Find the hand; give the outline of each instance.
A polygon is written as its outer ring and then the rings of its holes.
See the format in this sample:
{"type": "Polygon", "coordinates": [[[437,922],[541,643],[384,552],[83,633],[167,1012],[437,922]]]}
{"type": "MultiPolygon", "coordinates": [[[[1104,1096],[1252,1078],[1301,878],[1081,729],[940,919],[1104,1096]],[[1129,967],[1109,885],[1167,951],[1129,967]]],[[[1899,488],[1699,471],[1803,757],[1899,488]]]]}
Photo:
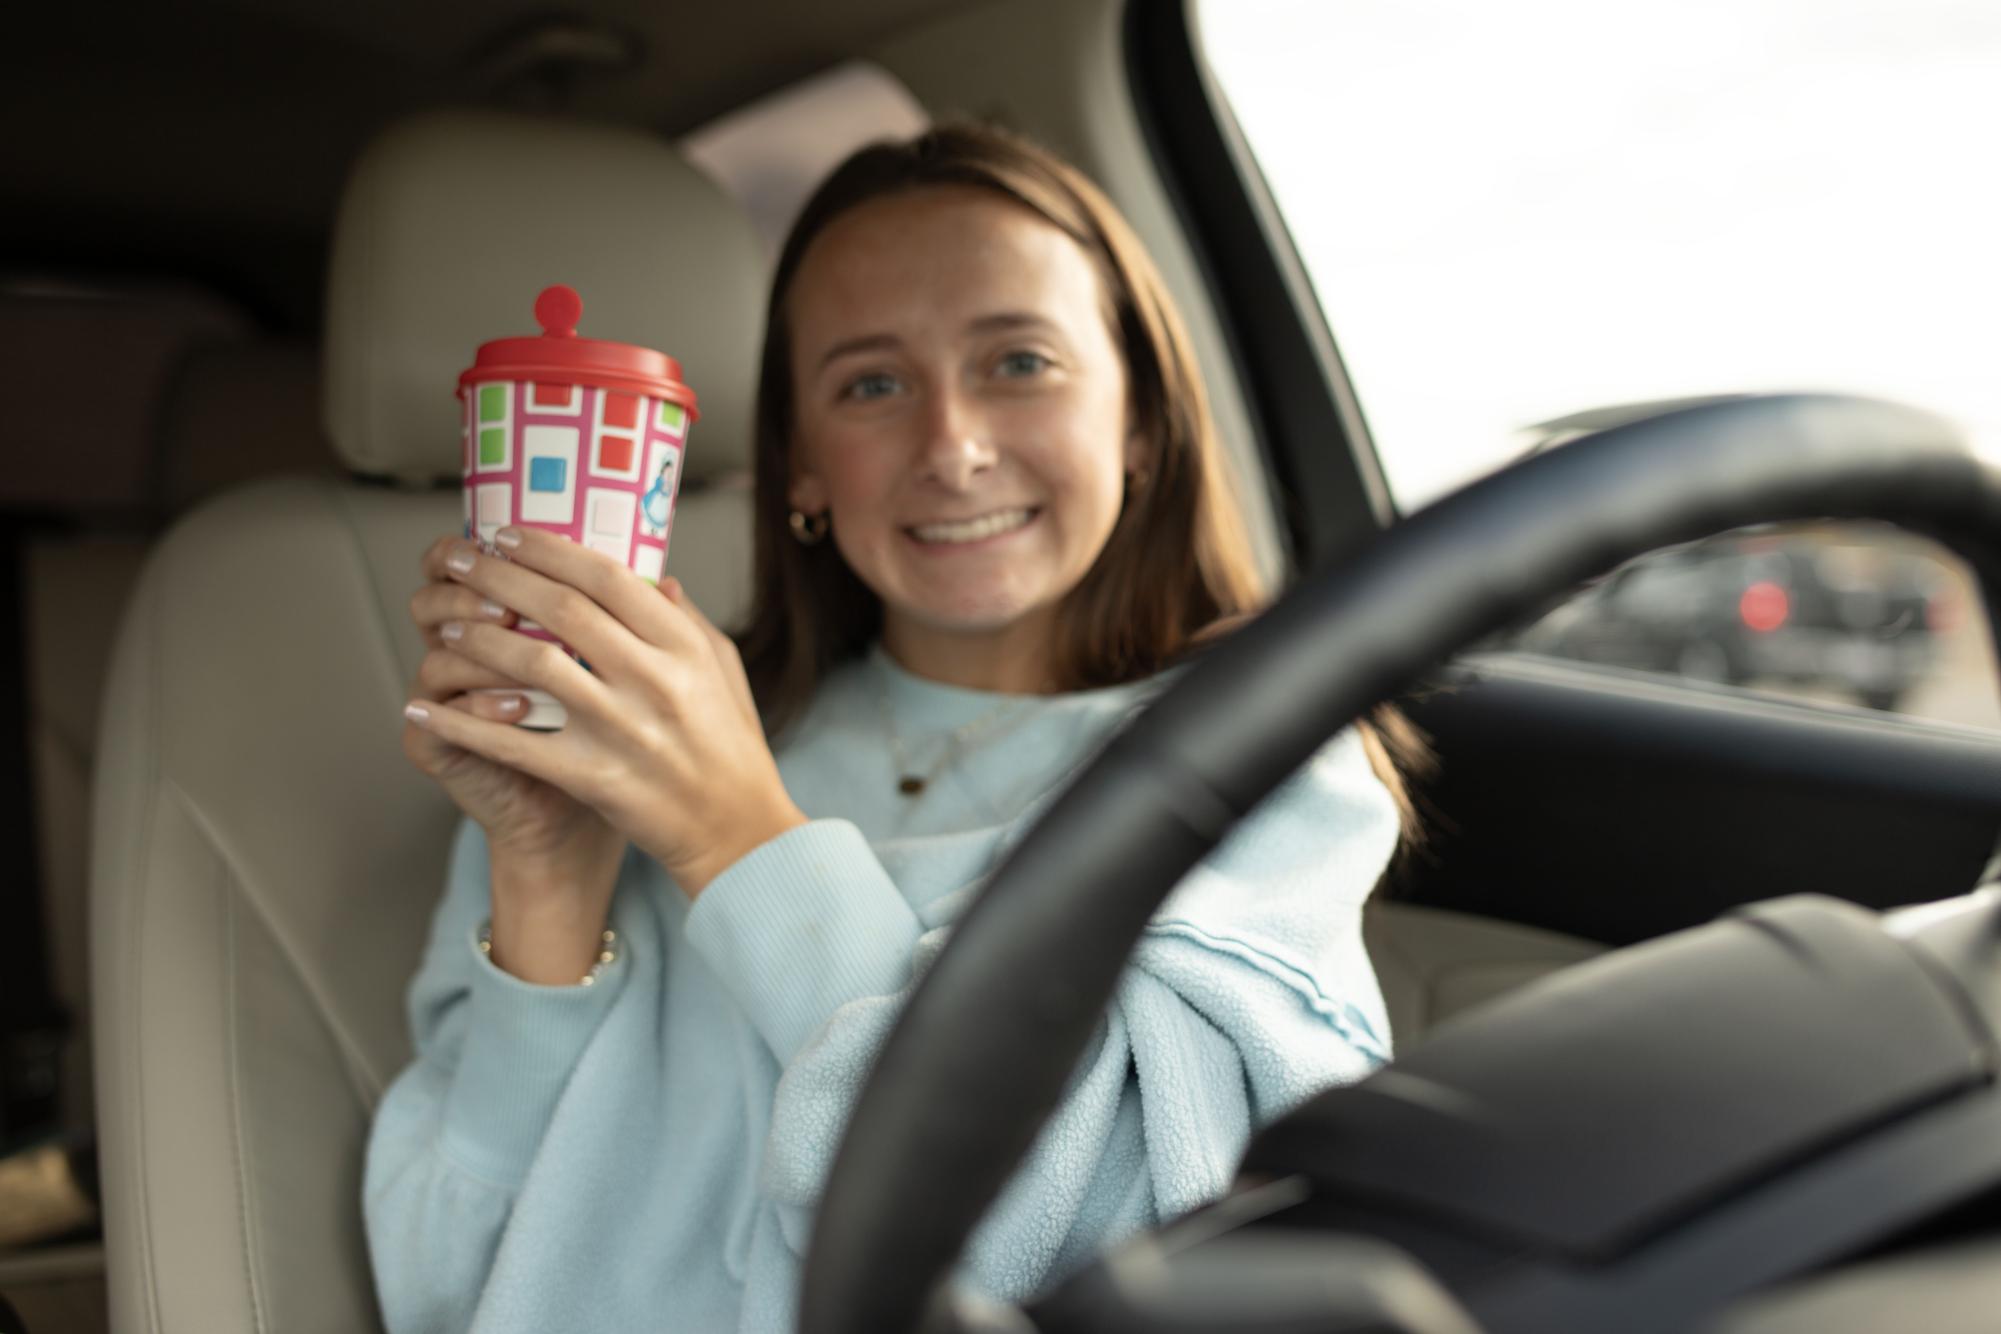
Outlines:
{"type": "Polygon", "coordinates": [[[541,735],[455,709],[436,709],[423,725],[447,743],[545,782],[588,806],[663,865],[691,898],[739,856],[805,820],[786,792],[762,730],[740,660],[731,641],[712,625],[671,577],[657,589],[609,557],[544,530],[502,529],[503,557],[483,555],[469,540],[452,543],[448,553],[465,563],[446,574],[467,589],[540,624],[592,664],[588,670],[557,646],[472,617],[442,624],[439,632],[456,652],[496,676],[545,690],[564,705],[569,717],[563,731],[541,735]]]}
{"type": "MultiPolygon", "coordinates": [[[[626,839],[590,807],[556,786],[451,743],[440,729],[427,729],[412,722],[402,731],[405,754],[418,769],[438,782],[461,810],[485,830],[496,878],[549,887],[558,893],[595,889],[594,898],[608,895],[626,839]]],[[[413,701],[430,705],[434,714],[451,710],[503,724],[523,716],[527,704],[521,695],[470,695],[473,690],[518,688],[520,683],[457,652],[439,633],[444,623],[482,622],[511,637],[519,616],[450,578],[445,559],[466,540],[455,535],[435,541],[420,559],[426,581],[410,600],[410,613],[430,651],[423,660],[412,693],[413,701]]]]}

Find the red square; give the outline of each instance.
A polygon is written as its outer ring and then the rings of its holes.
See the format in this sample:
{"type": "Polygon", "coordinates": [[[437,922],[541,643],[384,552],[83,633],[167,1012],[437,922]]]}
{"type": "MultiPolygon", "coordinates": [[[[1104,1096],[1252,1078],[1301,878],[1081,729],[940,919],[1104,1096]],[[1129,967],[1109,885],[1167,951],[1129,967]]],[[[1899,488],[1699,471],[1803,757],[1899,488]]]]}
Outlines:
{"type": "Polygon", "coordinates": [[[637,396],[629,393],[607,392],[604,410],[604,424],[609,427],[632,429],[637,426],[639,414],[639,402],[637,396]]]}
{"type": "Polygon", "coordinates": [[[533,385],[532,402],[535,407],[565,407],[571,402],[572,387],[566,384],[537,382],[533,385]]]}
{"type": "Polygon", "coordinates": [[[629,437],[606,435],[599,437],[597,467],[600,471],[616,472],[627,472],[632,471],[636,441],[629,437]]]}

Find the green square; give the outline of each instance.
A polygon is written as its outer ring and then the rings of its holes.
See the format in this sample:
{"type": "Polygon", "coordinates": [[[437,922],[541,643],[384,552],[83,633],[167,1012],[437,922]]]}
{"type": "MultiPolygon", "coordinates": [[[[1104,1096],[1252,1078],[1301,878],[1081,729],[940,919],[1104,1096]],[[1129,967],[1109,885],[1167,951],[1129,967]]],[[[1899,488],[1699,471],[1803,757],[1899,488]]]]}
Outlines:
{"type": "Polygon", "coordinates": [[[479,387],[479,404],[480,422],[493,422],[505,420],[507,413],[506,403],[508,386],[504,384],[490,384],[479,387]]]}
{"type": "Polygon", "coordinates": [[[685,412],[681,405],[664,400],[660,406],[659,423],[662,428],[677,432],[682,429],[685,421],[685,412]]]}
{"type": "Polygon", "coordinates": [[[507,432],[505,428],[486,428],[480,432],[480,463],[484,466],[495,466],[504,462],[506,455],[507,432]]]}

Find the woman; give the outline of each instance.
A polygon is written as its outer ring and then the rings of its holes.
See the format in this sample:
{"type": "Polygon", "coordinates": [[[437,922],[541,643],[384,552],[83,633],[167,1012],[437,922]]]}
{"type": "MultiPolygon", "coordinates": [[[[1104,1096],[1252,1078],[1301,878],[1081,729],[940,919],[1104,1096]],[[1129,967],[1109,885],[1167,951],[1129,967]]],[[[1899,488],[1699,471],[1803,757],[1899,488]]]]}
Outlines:
{"type": "MultiPolygon", "coordinates": [[[[426,959],[409,995],[418,1057],[386,1094],[369,1140],[365,1210],[378,1290],[392,1331],[596,1327],[788,1329],[813,1204],[855,1093],[910,984],[1005,846],[1205,632],[1265,600],[1178,321],[1142,249],[1096,189],[1039,149],[992,131],[958,128],[859,153],[828,179],[793,229],[774,278],[758,402],[757,605],[740,653],[669,579],[656,590],[602,556],[540,532],[502,533],[506,561],[449,538],[432,547],[412,612],[430,641],[405,750],[466,812],[426,959]],[[523,684],[550,690],[569,710],[563,733],[536,735],[508,725],[521,704],[462,692],[523,684]],[[542,623],[584,655],[592,670],[507,629],[520,616],[542,623]]],[[[1359,909],[1396,847],[1400,789],[1363,729],[1339,736],[1190,875],[1152,924],[1063,1104],[968,1249],[964,1279],[1001,1297],[1022,1298],[1116,1238],[1220,1194],[1251,1129],[1322,1086],[1359,1077],[1387,1056],[1387,1025],[1359,932],[1359,909]]]]}

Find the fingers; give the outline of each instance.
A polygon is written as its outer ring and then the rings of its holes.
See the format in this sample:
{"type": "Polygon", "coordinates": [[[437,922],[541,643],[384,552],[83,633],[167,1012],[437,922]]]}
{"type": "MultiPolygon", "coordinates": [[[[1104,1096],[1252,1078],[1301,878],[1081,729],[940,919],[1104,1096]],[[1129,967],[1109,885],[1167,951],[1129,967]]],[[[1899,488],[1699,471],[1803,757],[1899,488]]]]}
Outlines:
{"type": "MultiPolygon", "coordinates": [[[[439,634],[451,651],[494,675],[484,679],[501,686],[532,686],[547,691],[572,710],[580,709],[602,717],[612,712],[612,700],[604,682],[553,643],[493,624],[449,620],[439,627],[439,634]]],[[[436,668],[441,674],[461,670],[445,662],[436,668]]]]}
{"type": "MultiPolygon", "coordinates": [[[[406,756],[419,771],[436,779],[463,758],[464,752],[410,716],[406,706],[406,720],[402,740],[406,756]]],[[[433,696],[419,686],[413,692],[413,699],[432,713],[465,708],[471,696],[433,696]]]]}
{"type": "Polygon", "coordinates": [[[442,645],[436,627],[448,620],[481,620],[512,627],[521,618],[513,611],[473,589],[450,579],[445,562],[453,546],[464,541],[456,537],[443,537],[432,543],[419,560],[426,582],[412,594],[408,611],[427,645],[435,650],[442,645]]]}
{"type": "Polygon", "coordinates": [[[465,586],[445,583],[427,583],[413,593],[409,606],[410,615],[428,645],[435,648],[440,645],[437,627],[448,620],[481,621],[509,627],[518,624],[520,617],[511,610],[465,586]]]}
{"type": "Polygon", "coordinates": [[[524,716],[528,703],[526,697],[520,693],[499,691],[483,691],[464,695],[461,707],[476,717],[498,722],[512,723],[524,716]]]}
{"type": "Polygon", "coordinates": [[[441,700],[459,692],[520,687],[522,683],[506,677],[496,670],[457,651],[455,647],[446,644],[426,654],[419,667],[415,689],[426,697],[441,700]]]}
{"type": "Polygon", "coordinates": [[[446,546],[443,566],[450,579],[514,610],[576,650],[604,677],[613,681],[641,678],[650,666],[632,643],[634,638],[669,652],[691,652],[702,638],[695,625],[628,568],[601,553],[537,528],[502,529],[502,536],[518,535],[520,540],[502,557],[485,555],[464,539],[446,546]]]}
{"type": "Polygon", "coordinates": [[[567,790],[576,780],[560,775],[563,733],[544,734],[476,716],[471,712],[444,703],[413,701],[405,709],[407,732],[416,732],[422,740],[406,737],[406,748],[413,756],[436,749],[460,749],[505,765],[567,790]]]}

